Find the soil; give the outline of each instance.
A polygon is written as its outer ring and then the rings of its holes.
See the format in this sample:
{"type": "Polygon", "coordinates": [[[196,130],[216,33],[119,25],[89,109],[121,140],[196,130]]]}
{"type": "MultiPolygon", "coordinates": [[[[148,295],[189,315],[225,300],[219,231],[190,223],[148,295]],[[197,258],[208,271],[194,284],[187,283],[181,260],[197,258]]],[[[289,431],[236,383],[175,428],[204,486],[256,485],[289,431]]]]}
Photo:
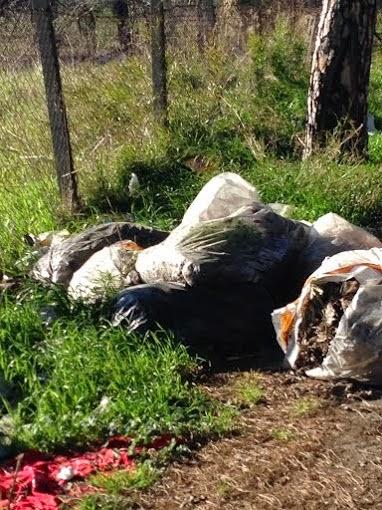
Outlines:
{"type": "Polygon", "coordinates": [[[146,492],[136,494],[133,508],[164,510],[218,510],[330,509],[382,509],[382,391],[363,389],[348,383],[331,383],[311,380],[291,373],[265,373],[247,372],[243,373],[214,375],[205,386],[205,391],[221,400],[241,407],[236,430],[230,437],[211,442],[194,451],[190,456],[167,467],[160,481],[146,492]],[[244,385],[261,385],[265,396],[256,404],[241,401],[238,389],[244,385]]]}

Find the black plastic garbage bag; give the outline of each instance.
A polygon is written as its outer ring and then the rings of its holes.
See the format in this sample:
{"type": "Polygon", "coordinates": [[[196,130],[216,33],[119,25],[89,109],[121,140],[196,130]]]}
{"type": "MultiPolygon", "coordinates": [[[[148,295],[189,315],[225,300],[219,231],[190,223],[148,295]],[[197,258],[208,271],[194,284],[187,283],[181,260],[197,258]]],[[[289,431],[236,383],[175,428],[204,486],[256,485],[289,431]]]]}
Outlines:
{"type": "Polygon", "coordinates": [[[158,283],[150,285],[141,285],[129,288],[120,293],[114,304],[112,322],[114,326],[123,325],[130,331],[144,333],[155,330],[160,326],[171,331],[198,354],[218,363],[229,360],[235,365],[235,360],[250,359],[250,365],[265,366],[277,366],[282,363],[283,355],[277,343],[271,320],[271,313],[274,307],[269,293],[260,285],[242,284],[234,286],[217,286],[213,288],[205,286],[188,287],[172,283],[158,283]]]}

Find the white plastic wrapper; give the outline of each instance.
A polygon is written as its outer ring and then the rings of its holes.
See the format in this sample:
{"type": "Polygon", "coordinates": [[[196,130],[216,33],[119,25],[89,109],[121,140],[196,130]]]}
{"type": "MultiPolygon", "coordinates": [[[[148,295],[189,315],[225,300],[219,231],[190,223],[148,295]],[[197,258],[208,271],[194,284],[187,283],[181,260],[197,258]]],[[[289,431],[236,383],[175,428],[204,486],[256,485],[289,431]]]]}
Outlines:
{"type": "Polygon", "coordinates": [[[129,241],[122,241],[106,247],[92,255],[74,274],[70,282],[68,289],[68,294],[74,299],[78,299],[87,302],[94,302],[108,296],[111,292],[115,293],[131,283],[129,276],[134,269],[137,253],[137,245],[129,241]]]}
{"type": "Polygon", "coordinates": [[[293,369],[298,362],[302,350],[299,341],[301,330],[308,327],[313,299],[324,285],[331,282],[338,283],[350,281],[357,281],[360,286],[341,317],[334,336],[330,342],[327,353],[321,364],[306,371],[308,376],[323,379],[352,379],[373,384],[382,384],[382,249],[373,248],[369,250],[359,250],[343,252],[325,260],[319,269],[312,274],[305,284],[298,300],[281,309],[275,310],[272,317],[279,344],[284,351],[289,364],[293,369]]]}
{"type": "Polygon", "coordinates": [[[286,218],[291,218],[293,214],[295,208],[292,206],[287,204],[277,203],[269,203],[268,206],[269,207],[275,212],[280,215],[286,218]]]}
{"type": "Polygon", "coordinates": [[[340,216],[334,213],[328,213],[314,222],[312,226],[314,231],[323,237],[330,238],[333,244],[337,246],[341,246],[346,245],[348,250],[353,249],[361,249],[382,248],[382,242],[376,237],[365,230],[352,224],[340,216]]]}

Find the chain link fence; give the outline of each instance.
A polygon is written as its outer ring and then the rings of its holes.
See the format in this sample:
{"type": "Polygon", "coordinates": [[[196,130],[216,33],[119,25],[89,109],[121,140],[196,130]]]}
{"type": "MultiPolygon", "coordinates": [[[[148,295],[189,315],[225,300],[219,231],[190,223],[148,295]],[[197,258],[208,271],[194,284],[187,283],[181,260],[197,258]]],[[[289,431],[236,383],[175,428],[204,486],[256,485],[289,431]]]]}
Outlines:
{"type": "MultiPolygon", "coordinates": [[[[313,33],[320,1],[277,1],[191,0],[152,0],[151,4],[144,0],[51,0],[0,0],[0,169],[6,182],[6,175],[15,174],[21,179],[46,182],[57,170],[61,194],[69,202],[77,200],[75,188],[77,173],[84,189],[103,174],[106,181],[128,140],[145,143],[148,131],[156,129],[155,124],[167,123],[168,110],[176,107],[178,90],[172,89],[173,77],[182,72],[182,66],[195,62],[202,66],[206,50],[223,45],[233,59],[242,57],[250,33],[265,31],[271,26],[278,12],[287,12],[293,23],[305,15],[307,28],[313,33]],[[152,117],[153,108],[162,115],[152,117]]],[[[192,80],[192,72],[187,79],[192,80]]]]}

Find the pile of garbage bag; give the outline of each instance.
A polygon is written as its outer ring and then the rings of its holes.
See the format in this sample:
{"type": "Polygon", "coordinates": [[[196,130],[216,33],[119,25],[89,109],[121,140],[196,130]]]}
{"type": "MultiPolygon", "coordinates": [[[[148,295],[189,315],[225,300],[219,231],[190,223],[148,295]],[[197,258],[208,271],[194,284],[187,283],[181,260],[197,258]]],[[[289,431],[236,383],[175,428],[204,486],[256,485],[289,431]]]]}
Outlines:
{"type": "MultiPolygon", "coordinates": [[[[109,273],[113,262],[109,258],[114,258],[114,263],[121,265],[122,275],[125,264],[122,260],[116,261],[120,257],[126,259],[123,249],[128,252],[134,252],[160,242],[166,238],[169,233],[153,229],[138,226],[128,222],[112,222],[91,227],[79,234],[67,237],[52,243],[47,251],[38,261],[31,273],[32,278],[44,282],[49,282],[69,287],[73,277],[77,271],[81,269],[85,263],[89,263],[93,255],[95,255],[101,250],[108,247],[115,247],[109,251],[105,251],[102,258],[105,263],[105,268],[97,262],[98,256],[94,262],[94,271],[88,270],[89,284],[97,275],[101,276],[109,273]]],[[[83,283],[86,287],[85,280],[83,283]]]]}
{"type": "Polygon", "coordinates": [[[201,191],[187,210],[180,225],[170,233],[122,222],[103,224],[86,230],[80,234],[55,240],[33,268],[32,275],[37,280],[64,285],[71,297],[90,303],[115,295],[111,317],[113,325],[125,325],[129,331],[147,332],[161,325],[189,343],[201,346],[215,345],[227,355],[246,351],[281,362],[283,351],[290,366],[307,369],[312,376],[345,377],[351,376],[351,369],[333,370],[334,345],[338,346],[337,335],[350,335],[340,330],[342,315],[347,316],[360,299],[371,299],[370,289],[365,295],[362,282],[353,277],[328,282],[332,287],[321,288],[316,280],[332,259],[334,264],[348,253],[378,253],[382,244],[376,237],[333,213],[325,215],[312,224],[287,218],[292,209],[281,204],[263,204],[257,190],[240,176],[227,172],[212,178],[201,191]],[[326,331],[324,323],[334,308],[336,312],[326,331]]]}

